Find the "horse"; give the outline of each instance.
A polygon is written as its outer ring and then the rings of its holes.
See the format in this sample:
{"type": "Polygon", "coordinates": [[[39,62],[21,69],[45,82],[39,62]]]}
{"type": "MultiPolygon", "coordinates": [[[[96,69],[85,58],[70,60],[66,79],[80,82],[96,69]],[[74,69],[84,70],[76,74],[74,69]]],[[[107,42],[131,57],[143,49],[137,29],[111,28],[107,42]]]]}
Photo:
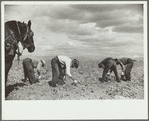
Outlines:
{"type": "Polygon", "coordinates": [[[18,54],[19,57],[22,53],[18,51],[17,53],[17,50],[19,50],[19,44],[22,45],[23,51],[26,47],[27,48],[29,53],[34,52],[35,48],[34,41],[33,39],[34,33],[31,29],[31,20],[28,21],[28,24],[27,24],[23,22],[12,20],[13,21],[9,21],[5,22],[5,90],[6,88],[8,73],[12,65],[15,55],[18,54]]]}

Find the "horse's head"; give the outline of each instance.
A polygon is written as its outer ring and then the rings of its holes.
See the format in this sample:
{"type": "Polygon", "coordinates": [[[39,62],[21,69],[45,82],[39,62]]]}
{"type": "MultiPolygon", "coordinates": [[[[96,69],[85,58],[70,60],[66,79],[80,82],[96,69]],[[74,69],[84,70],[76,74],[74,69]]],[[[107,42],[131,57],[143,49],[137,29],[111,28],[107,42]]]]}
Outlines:
{"type": "Polygon", "coordinates": [[[23,49],[27,48],[28,50],[28,52],[33,52],[35,49],[34,41],[33,38],[34,34],[32,30],[31,29],[31,21],[28,21],[28,24],[23,23],[25,22],[19,24],[24,24],[22,25],[21,26],[21,31],[22,35],[21,33],[22,37],[22,41],[21,42],[23,46],[23,49]]]}

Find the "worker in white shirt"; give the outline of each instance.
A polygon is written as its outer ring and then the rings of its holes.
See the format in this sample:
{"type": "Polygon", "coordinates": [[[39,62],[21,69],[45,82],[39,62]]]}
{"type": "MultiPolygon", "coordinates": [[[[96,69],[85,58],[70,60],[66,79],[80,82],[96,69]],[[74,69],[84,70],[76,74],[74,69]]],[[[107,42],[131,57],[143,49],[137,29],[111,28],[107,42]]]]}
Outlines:
{"type": "Polygon", "coordinates": [[[73,68],[78,68],[79,64],[79,61],[75,59],[71,60],[69,57],[65,56],[57,56],[51,60],[52,74],[52,81],[50,82],[49,83],[50,86],[55,87],[57,86],[55,85],[60,83],[60,85],[63,85],[64,83],[64,79],[66,78],[66,74],[72,79],[74,83],[77,83],[77,79],[76,81],[75,77],[72,76],[70,72],[70,67],[73,68]]]}

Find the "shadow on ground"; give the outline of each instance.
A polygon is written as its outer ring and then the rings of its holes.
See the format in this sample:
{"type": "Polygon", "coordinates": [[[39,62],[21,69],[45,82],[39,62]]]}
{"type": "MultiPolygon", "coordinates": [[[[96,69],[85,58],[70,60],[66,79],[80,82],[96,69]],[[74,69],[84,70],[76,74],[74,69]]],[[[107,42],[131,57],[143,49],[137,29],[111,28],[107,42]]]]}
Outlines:
{"type": "Polygon", "coordinates": [[[21,87],[22,87],[28,84],[20,83],[15,83],[17,84],[9,85],[7,86],[5,90],[5,99],[9,94],[9,93],[13,91],[14,89],[18,90],[20,86],[21,87]]]}

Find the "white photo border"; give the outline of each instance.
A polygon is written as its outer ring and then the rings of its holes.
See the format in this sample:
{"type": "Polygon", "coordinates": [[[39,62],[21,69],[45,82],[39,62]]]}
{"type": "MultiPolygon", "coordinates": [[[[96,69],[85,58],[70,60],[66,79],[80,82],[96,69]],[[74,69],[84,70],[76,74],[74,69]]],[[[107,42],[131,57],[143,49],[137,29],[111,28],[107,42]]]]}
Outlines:
{"type": "Polygon", "coordinates": [[[148,66],[147,60],[148,58],[148,53],[147,46],[148,48],[147,37],[147,2],[145,1],[131,1],[127,2],[121,1],[115,2],[117,1],[107,1],[101,2],[103,1],[87,1],[77,2],[67,1],[63,2],[59,1],[46,2],[32,1],[21,2],[15,1],[5,1],[1,2],[1,27],[2,25],[1,32],[2,37],[1,46],[1,64],[2,70],[1,69],[2,80],[1,82],[2,86],[2,120],[43,120],[68,119],[66,120],[73,119],[77,120],[80,119],[93,119],[91,120],[98,119],[148,119],[148,66]],[[4,68],[5,70],[4,64],[5,66],[4,47],[4,5],[11,4],[16,4],[20,5],[25,4],[30,4],[34,3],[42,5],[47,4],[81,4],[125,4],[143,4],[144,8],[144,99],[142,100],[49,100],[43,101],[39,100],[35,101],[32,100],[28,101],[17,100],[13,101],[9,101],[5,100],[5,77],[4,68]]]}

